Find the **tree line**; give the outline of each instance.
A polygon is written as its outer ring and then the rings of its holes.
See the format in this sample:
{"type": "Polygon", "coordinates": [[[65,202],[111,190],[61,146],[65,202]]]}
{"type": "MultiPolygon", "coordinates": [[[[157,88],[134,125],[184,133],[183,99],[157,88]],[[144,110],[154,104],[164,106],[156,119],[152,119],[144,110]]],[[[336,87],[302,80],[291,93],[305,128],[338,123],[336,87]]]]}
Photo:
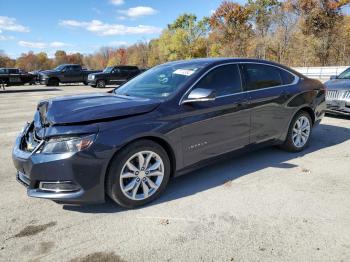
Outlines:
{"type": "Polygon", "coordinates": [[[42,69],[47,69],[63,63],[74,63],[81,64],[89,68],[99,69],[112,65],[122,65],[126,64],[137,65],[144,68],[151,67],[169,61],[205,57],[247,57],[271,60],[291,66],[311,66],[350,65],[350,16],[344,13],[344,7],[349,6],[350,0],[250,0],[244,5],[225,0],[210,16],[200,19],[194,14],[186,13],[181,15],[164,29],[159,37],[148,42],[142,41],[127,47],[119,48],[103,47],[93,54],[84,55],[79,53],[69,54],[62,50],[56,51],[54,58],[49,58],[45,52],[36,53],[32,52],[25,53],[16,59],[12,59],[0,52],[0,67],[18,67],[28,71],[42,69]]]}

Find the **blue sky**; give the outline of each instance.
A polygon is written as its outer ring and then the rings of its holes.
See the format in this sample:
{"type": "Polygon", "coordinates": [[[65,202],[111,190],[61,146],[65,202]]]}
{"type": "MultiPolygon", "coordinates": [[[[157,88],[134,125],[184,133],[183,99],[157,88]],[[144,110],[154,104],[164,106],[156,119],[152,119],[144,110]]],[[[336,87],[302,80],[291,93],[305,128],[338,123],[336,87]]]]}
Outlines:
{"type": "Polygon", "coordinates": [[[31,50],[35,52],[46,51],[51,57],[56,49],[61,49],[70,52],[92,53],[102,46],[115,46],[135,43],[140,40],[148,40],[158,36],[162,28],[173,21],[180,13],[191,12],[196,14],[198,18],[210,15],[211,11],[218,7],[222,0],[97,0],[39,0],[31,1],[9,0],[0,0],[0,49],[13,58],[23,53],[31,50]]]}
{"type": "MultiPolygon", "coordinates": [[[[18,57],[21,53],[31,51],[37,52],[46,51],[51,58],[57,49],[65,50],[69,53],[74,52],[91,53],[103,46],[112,46],[129,45],[141,40],[147,40],[157,37],[162,29],[169,23],[175,20],[177,16],[185,12],[190,12],[196,14],[198,18],[210,15],[220,4],[224,0],[31,0],[0,0],[0,49],[13,58],[18,57]]],[[[243,5],[247,0],[235,0],[243,5]]],[[[345,13],[350,13],[348,8],[345,13]]]]}

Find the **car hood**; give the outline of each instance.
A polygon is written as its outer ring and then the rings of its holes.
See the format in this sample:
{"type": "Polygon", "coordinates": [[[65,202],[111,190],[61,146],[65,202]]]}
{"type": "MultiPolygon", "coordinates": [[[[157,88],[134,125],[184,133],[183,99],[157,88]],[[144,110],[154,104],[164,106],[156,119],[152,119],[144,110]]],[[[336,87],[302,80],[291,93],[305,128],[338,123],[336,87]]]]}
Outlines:
{"type": "Polygon", "coordinates": [[[105,76],[109,74],[107,73],[105,73],[100,71],[100,72],[91,73],[91,75],[100,76],[105,76]]]}
{"type": "Polygon", "coordinates": [[[50,75],[51,74],[56,74],[60,71],[52,70],[46,70],[38,72],[40,74],[50,75]]]}
{"type": "Polygon", "coordinates": [[[155,109],[160,103],[159,101],[150,99],[132,97],[120,96],[110,93],[94,93],[92,94],[60,97],[48,100],[41,101],[38,105],[37,109],[41,124],[44,126],[79,124],[91,122],[107,121],[120,118],[147,113],[155,109]]]}
{"type": "Polygon", "coordinates": [[[350,88],[350,79],[334,79],[326,82],[323,84],[329,89],[338,89],[349,90],[350,88]]]}

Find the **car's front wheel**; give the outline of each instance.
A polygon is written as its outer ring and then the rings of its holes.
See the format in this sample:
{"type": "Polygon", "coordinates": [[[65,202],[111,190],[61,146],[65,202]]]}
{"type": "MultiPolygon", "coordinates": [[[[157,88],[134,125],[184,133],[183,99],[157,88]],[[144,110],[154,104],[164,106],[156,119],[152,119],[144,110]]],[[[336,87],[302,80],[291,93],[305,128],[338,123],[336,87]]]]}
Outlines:
{"type": "Polygon", "coordinates": [[[96,84],[97,87],[99,88],[103,88],[107,85],[106,84],[104,80],[98,80],[96,84]]]}
{"type": "Polygon", "coordinates": [[[293,119],[290,125],[286,140],[282,147],[287,150],[293,152],[299,152],[303,150],[308,144],[309,142],[312,130],[312,121],[310,116],[308,112],[303,111],[299,111],[293,119]]]}
{"type": "Polygon", "coordinates": [[[165,189],[170,177],[171,170],[169,158],[165,150],[158,144],[149,140],[139,140],[127,146],[119,152],[117,154],[112,160],[107,177],[106,189],[109,196],[116,202],[122,206],[128,208],[132,208],[143,205],[152,201],[158,197],[165,189]]]}

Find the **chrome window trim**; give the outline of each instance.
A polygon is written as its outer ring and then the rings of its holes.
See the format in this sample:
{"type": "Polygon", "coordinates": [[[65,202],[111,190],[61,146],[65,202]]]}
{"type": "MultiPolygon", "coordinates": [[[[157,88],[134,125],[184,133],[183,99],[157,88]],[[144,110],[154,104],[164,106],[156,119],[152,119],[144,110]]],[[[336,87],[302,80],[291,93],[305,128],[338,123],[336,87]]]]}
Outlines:
{"type": "MultiPolygon", "coordinates": [[[[241,64],[258,64],[270,66],[283,70],[289,73],[294,76],[294,80],[292,83],[288,84],[275,86],[252,90],[248,90],[236,93],[225,95],[215,97],[217,98],[215,99],[220,98],[226,97],[247,93],[263,90],[288,86],[294,85],[298,83],[302,78],[301,78],[292,72],[279,66],[262,62],[229,62],[218,65],[217,65],[209,69],[204,73],[203,73],[201,77],[194,82],[187,90],[183,95],[179,101],[178,105],[180,106],[182,103],[185,97],[201,79],[205,77],[208,73],[217,68],[222,66],[235,64],[239,66],[241,64]]],[[[241,88],[243,89],[243,85],[241,69],[239,72],[241,84],[241,88]]]]}

